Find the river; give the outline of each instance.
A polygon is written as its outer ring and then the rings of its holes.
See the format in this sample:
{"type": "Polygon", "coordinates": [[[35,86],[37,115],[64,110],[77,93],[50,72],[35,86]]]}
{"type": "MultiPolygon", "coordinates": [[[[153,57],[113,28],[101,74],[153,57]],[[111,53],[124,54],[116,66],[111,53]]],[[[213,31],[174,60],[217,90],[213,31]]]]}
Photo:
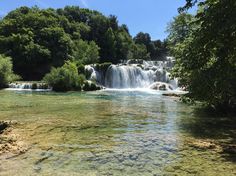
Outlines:
{"type": "Polygon", "coordinates": [[[14,129],[28,147],[28,151],[12,157],[0,156],[0,175],[79,175],[133,175],[137,176],[152,175],[236,175],[236,162],[235,153],[227,153],[221,148],[221,144],[234,144],[236,131],[235,120],[229,118],[210,116],[198,111],[196,106],[190,106],[179,102],[177,98],[165,97],[158,91],[143,91],[139,90],[119,91],[110,90],[91,92],[75,92],[61,93],[47,92],[13,91],[1,90],[0,95],[0,120],[13,120],[17,121],[14,129]]]}

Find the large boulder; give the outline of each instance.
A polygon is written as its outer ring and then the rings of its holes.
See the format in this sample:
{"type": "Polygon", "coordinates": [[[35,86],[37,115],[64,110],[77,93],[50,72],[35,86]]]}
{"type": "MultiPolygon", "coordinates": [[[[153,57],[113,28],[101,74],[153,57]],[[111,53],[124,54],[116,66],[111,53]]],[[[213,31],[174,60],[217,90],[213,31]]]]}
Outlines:
{"type": "Polygon", "coordinates": [[[169,84],[162,82],[157,82],[153,83],[153,84],[149,86],[149,88],[155,90],[159,90],[164,91],[173,90],[173,87],[169,84]]]}

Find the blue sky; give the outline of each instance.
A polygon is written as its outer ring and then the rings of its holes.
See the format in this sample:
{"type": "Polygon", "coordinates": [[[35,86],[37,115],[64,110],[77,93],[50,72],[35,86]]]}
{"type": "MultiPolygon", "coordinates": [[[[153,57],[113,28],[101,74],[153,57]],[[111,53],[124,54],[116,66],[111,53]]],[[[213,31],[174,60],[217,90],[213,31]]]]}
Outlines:
{"type": "Polygon", "coordinates": [[[63,7],[67,5],[77,5],[81,7],[97,10],[101,12],[107,16],[112,14],[117,16],[120,24],[127,24],[129,28],[131,35],[134,36],[141,31],[146,32],[150,34],[153,40],[158,39],[163,40],[166,36],[165,30],[166,30],[167,23],[171,21],[174,16],[178,14],[177,8],[184,5],[185,0],[0,0],[0,16],[4,16],[6,14],[10,11],[18,7],[23,6],[32,6],[36,5],[42,8],[46,8],[50,7],[55,8],[59,8],[63,7]]]}

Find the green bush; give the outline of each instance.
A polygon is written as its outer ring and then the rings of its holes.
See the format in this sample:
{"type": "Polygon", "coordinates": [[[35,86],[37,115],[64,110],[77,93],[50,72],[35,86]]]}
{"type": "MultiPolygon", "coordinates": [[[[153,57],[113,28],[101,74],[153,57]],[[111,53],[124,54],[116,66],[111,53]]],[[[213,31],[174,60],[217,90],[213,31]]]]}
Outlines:
{"type": "Polygon", "coordinates": [[[91,91],[100,90],[101,88],[95,84],[96,83],[86,81],[83,87],[83,90],[86,91],[91,91]]]}
{"type": "Polygon", "coordinates": [[[0,56],[0,88],[4,88],[8,86],[8,83],[13,81],[20,78],[18,77],[20,76],[15,75],[12,70],[12,65],[11,58],[9,57],[5,57],[1,55],[0,56]]]}
{"type": "Polygon", "coordinates": [[[54,91],[64,91],[77,90],[81,90],[81,87],[85,79],[84,75],[80,74],[79,76],[76,64],[71,62],[66,62],[62,67],[58,68],[52,68],[51,72],[45,76],[43,80],[50,86],[51,86],[54,91]]]}

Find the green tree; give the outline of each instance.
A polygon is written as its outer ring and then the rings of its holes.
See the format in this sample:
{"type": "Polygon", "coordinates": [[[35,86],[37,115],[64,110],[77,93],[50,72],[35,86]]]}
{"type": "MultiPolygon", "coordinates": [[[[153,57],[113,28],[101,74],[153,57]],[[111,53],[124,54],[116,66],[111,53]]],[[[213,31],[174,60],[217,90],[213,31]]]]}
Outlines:
{"type": "Polygon", "coordinates": [[[99,61],[99,48],[94,41],[89,42],[81,40],[77,40],[79,41],[75,41],[75,48],[74,55],[74,59],[77,63],[88,64],[98,63],[99,61]]]}
{"type": "Polygon", "coordinates": [[[167,55],[169,54],[168,44],[166,43],[168,43],[166,39],[164,41],[158,40],[152,41],[155,49],[153,53],[152,54],[151,59],[154,60],[165,60],[167,55]]]}
{"type": "Polygon", "coordinates": [[[127,31],[128,29],[124,26],[123,26],[117,31],[116,36],[116,53],[117,61],[115,62],[119,62],[121,60],[125,60],[129,59],[129,55],[132,51],[132,45],[134,45],[134,43],[132,39],[132,38],[127,31]]]}
{"type": "Polygon", "coordinates": [[[4,88],[8,86],[9,83],[16,80],[17,79],[19,79],[19,77],[13,73],[12,66],[11,58],[7,57],[5,57],[2,55],[0,55],[0,88],[4,88]]]}
{"type": "Polygon", "coordinates": [[[173,21],[169,23],[166,32],[169,34],[167,38],[170,46],[173,47],[177,44],[183,42],[189,35],[193,26],[190,24],[192,23],[194,19],[193,15],[186,13],[180,13],[178,16],[174,17],[173,21]]]}
{"type": "Polygon", "coordinates": [[[235,24],[236,18],[236,4],[234,0],[207,0],[199,3],[199,9],[195,17],[194,23],[188,26],[190,30],[184,40],[177,43],[173,50],[172,50],[176,59],[176,64],[173,72],[173,76],[178,77],[181,84],[189,91],[187,96],[193,100],[202,101],[215,108],[223,110],[229,108],[235,108],[236,106],[236,50],[236,28],[235,24]]]}
{"type": "Polygon", "coordinates": [[[149,56],[150,57],[145,59],[158,60],[163,60],[167,54],[168,50],[167,51],[167,46],[164,44],[166,43],[159,40],[155,41],[152,41],[150,35],[147,33],[140,32],[134,37],[134,41],[136,44],[143,45],[146,47],[147,52],[147,56],[149,56]]]}
{"type": "Polygon", "coordinates": [[[143,44],[136,44],[132,46],[132,52],[130,58],[131,59],[139,59],[148,60],[150,57],[150,53],[147,52],[147,49],[145,45],[143,44]]]}
{"type": "Polygon", "coordinates": [[[116,16],[112,15],[111,14],[108,18],[109,22],[109,26],[113,29],[111,30],[117,31],[119,27],[118,25],[118,21],[116,16]]]}
{"type": "Polygon", "coordinates": [[[105,43],[105,47],[106,51],[105,51],[103,56],[105,60],[102,61],[106,62],[110,62],[109,61],[113,63],[116,63],[116,40],[115,35],[112,29],[113,28],[109,28],[106,32],[104,38],[105,43]]]}
{"type": "Polygon", "coordinates": [[[28,80],[40,79],[49,71],[51,66],[59,66],[63,65],[64,61],[70,59],[72,52],[72,42],[69,35],[65,33],[64,29],[60,25],[60,18],[53,9],[41,10],[36,7],[30,8],[26,7],[22,7],[9,13],[0,23],[0,51],[6,55],[11,56],[13,63],[15,72],[23,77],[23,79],[28,80]]]}

